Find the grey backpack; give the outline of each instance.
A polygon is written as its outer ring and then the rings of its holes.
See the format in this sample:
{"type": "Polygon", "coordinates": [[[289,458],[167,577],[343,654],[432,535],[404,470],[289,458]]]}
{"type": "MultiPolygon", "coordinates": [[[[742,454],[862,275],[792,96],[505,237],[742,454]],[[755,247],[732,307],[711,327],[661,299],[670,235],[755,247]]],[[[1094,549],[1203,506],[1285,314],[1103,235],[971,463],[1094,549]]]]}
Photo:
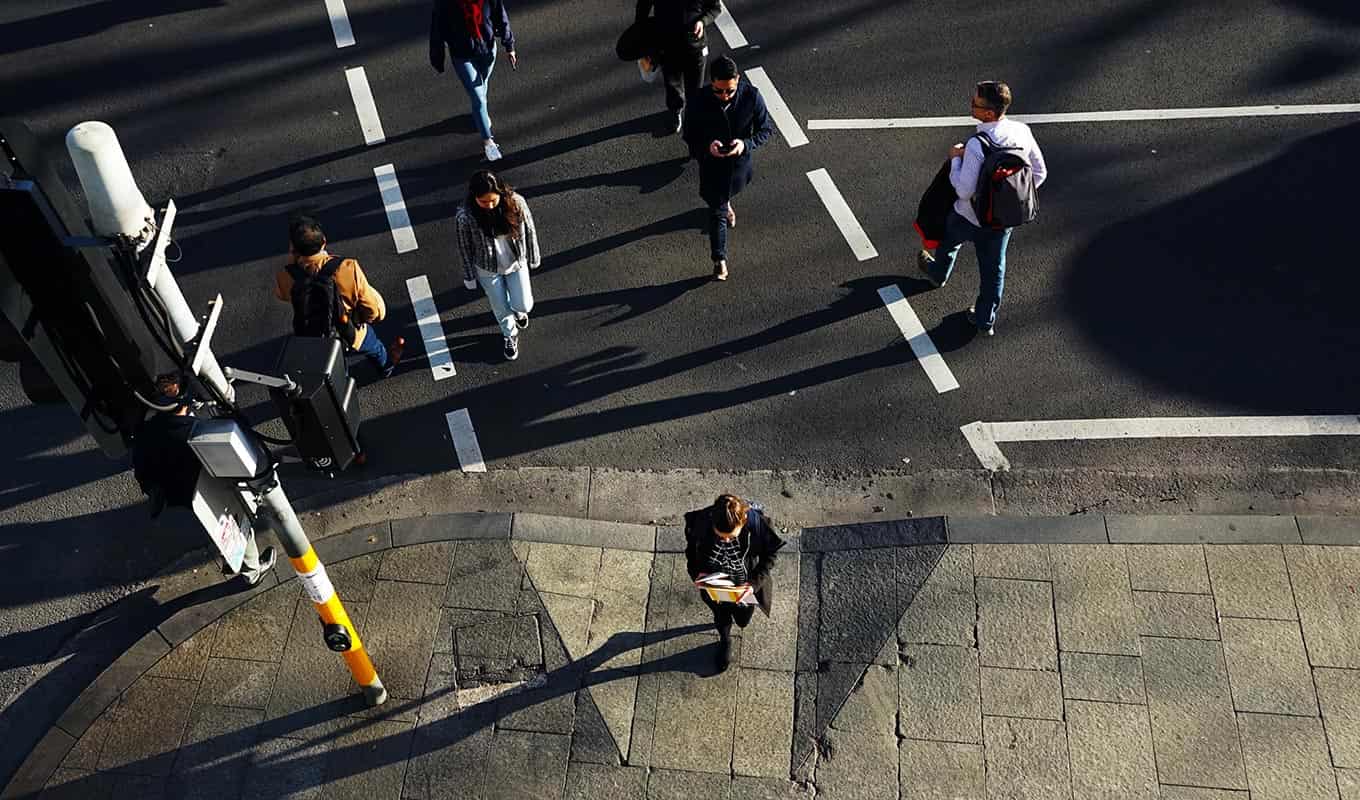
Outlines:
{"type": "Polygon", "coordinates": [[[1037,215],[1038,207],[1037,193],[1031,166],[1018,147],[1004,147],[996,144],[987,134],[980,132],[973,137],[979,140],[983,154],[983,161],[979,174],[977,189],[972,199],[972,206],[982,227],[997,230],[1015,227],[1033,221],[1037,215]]]}

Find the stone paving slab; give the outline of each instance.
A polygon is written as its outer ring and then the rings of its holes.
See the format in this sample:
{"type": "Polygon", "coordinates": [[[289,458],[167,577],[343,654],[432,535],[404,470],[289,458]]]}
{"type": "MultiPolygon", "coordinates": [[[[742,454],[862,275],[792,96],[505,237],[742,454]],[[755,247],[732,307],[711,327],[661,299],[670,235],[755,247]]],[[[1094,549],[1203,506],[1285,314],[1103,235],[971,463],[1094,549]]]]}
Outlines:
{"type": "Polygon", "coordinates": [[[984,517],[950,518],[948,542],[956,544],[963,543],[1022,544],[1073,543],[1108,544],[1105,518],[1099,515],[1074,515],[1061,517],[984,517]]]}
{"type": "Polygon", "coordinates": [[[1148,714],[1143,706],[1071,700],[1066,706],[1068,741],[1070,755],[1073,792],[1075,796],[1095,800],[1158,800],[1157,774],[1153,752],[1153,743],[1148,714]]]}
{"type": "Polygon", "coordinates": [[[53,797],[162,797],[567,798],[925,798],[1086,797],[1228,800],[1354,796],[1360,789],[1360,671],[1348,665],[1354,641],[1356,552],[1342,546],[1175,542],[1180,530],[1153,544],[1092,544],[1075,534],[1015,545],[1021,532],[992,521],[993,541],[956,543],[969,529],[949,522],[950,545],[932,533],[940,522],[820,529],[780,554],[774,617],[759,614],[734,639],[734,664],[725,675],[714,674],[711,616],[690,583],[679,552],[655,552],[664,532],[644,525],[650,548],[605,547],[578,521],[529,540],[532,525],[499,536],[489,515],[469,515],[489,536],[441,540],[437,518],[345,534],[333,547],[356,555],[327,566],[392,695],[381,709],[365,709],[340,656],[322,647],[315,613],[294,580],[263,590],[173,644],[157,634],[112,671],[79,733],[55,728],[20,777],[53,797]],[[479,634],[483,661],[531,666],[542,679],[463,687],[456,655],[456,630],[479,634]],[[385,536],[415,543],[394,549],[375,547],[385,536]]]}
{"type": "Polygon", "coordinates": [[[1247,789],[1240,744],[1238,740],[1227,674],[1220,643],[1215,642],[1144,637],[1142,641],[1142,657],[1159,779],[1172,784],[1241,789],[1247,789]]]}
{"type": "Polygon", "coordinates": [[[983,748],[979,745],[905,739],[899,745],[899,791],[901,800],[985,800],[986,794],[985,769],[983,748]]]}
{"type": "Polygon", "coordinates": [[[1355,587],[1355,576],[1360,575],[1360,553],[1353,548],[1319,547],[1286,547],[1285,556],[1311,663],[1315,666],[1360,668],[1360,596],[1355,587]]]}

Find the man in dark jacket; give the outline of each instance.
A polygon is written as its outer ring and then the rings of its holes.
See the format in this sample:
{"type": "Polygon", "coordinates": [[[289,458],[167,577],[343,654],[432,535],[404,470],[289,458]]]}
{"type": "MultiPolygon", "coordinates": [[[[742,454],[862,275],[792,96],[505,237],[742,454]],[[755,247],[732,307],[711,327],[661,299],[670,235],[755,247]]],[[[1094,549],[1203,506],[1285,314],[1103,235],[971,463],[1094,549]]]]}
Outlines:
{"type": "Polygon", "coordinates": [[[688,575],[697,582],[703,576],[723,573],[735,589],[745,588],[744,603],[715,601],[700,587],[701,600],[713,610],[715,626],[721,638],[715,664],[720,673],[730,664],[730,637],[732,622],[743,628],[749,624],[756,606],[748,603],[751,597],[766,615],[770,615],[773,599],[773,588],[770,573],[776,562],[777,552],[784,544],[761,509],[734,495],[725,494],[718,497],[712,506],[685,514],[686,558],[688,575]]]}
{"type": "Polygon", "coordinates": [[[489,162],[498,160],[503,156],[493,137],[487,98],[488,83],[496,58],[495,39],[501,39],[512,67],[517,68],[515,42],[504,0],[434,0],[430,27],[429,56],[432,67],[441,74],[444,70],[446,50],[454,68],[471,101],[472,115],[482,137],[485,157],[489,162]]]}
{"type": "Polygon", "coordinates": [[[691,155],[700,164],[700,195],[709,208],[711,256],[716,280],[727,281],[727,247],[728,229],[735,226],[736,216],[730,202],[753,178],[752,154],[770,138],[774,129],[759,89],[739,76],[736,63],[729,56],[719,56],[710,65],[711,91],[704,93],[693,102],[685,119],[684,134],[691,155]]]}
{"type": "Polygon", "coordinates": [[[707,54],[706,31],[721,11],[721,0],[637,0],[636,20],[641,23],[653,10],[662,64],[668,114],[663,124],[663,133],[669,134],[681,131],[682,112],[688,95],[691,103],[702,86],[704,61],[707,54]]]}

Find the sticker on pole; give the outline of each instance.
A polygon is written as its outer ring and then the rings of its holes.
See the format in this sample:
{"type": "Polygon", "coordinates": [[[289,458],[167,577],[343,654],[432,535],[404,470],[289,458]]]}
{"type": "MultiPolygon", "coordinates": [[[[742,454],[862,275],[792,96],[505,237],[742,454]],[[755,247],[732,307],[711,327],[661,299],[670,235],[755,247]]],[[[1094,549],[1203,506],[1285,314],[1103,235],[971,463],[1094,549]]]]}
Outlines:
{"type": "Polygon", "coordinates": [[[320,604],[329,600],[334,594],[334,589],[323,564],[318,563],[312,571],[298,574],[298,578],[309,598],[315,603],[320,604]]]}

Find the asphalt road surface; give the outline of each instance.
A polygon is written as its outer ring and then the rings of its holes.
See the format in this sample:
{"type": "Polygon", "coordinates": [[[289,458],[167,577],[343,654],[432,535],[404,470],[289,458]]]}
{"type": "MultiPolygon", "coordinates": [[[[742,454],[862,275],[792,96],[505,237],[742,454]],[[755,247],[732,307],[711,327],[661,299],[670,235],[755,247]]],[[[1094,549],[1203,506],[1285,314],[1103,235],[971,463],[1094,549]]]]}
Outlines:
{"type": "MultiPolygon", "coordinates": [[[[319,216],[337,253],[357,257],[389,303],[382,335],[408,338],[408,361],[394,378],[365,386],[361,399],[371,466],[339,481],[460,468],[444,415],[467,408],[487,467],[564,466],[975,470],[980,462],[959,428],[972,422],[1355,414],[1360,333],[1351,308],[1360,290],[1352,243],[1353,182],[1344,173],[1360,143],[1360,114],[1328,113],[1036,124],[1050,170],[1039,221],[1015,232],[996,337],[977,338],[962,319],[977,287],[971,249],[943,290],[914,279],[915,203],[963,126],[854,131],[809,129],[808,120],[965,116],[975,80],[1002,77],[1015,89],[1014,114],[1347,103],[1360,101],[1360,11],[1354,3],[1320,0],[1025,2],[1005,7],[966,2],[731,3],[728,10],[750,44],[736,49],[710,29],[712,53],[730,50],[743,68],[763,67],[810,143],[793,148],[782,133],[756,154],[756,180],[738,200],[729,283],[712,283],[695,169],[678,137],[654,136],[663,93],[614,56],[614,40],[633,15],[631,0],[509,0],[521,67],[513,72],[502,54],[491,82],[491,112],[506,159],[497,167],[532,204],[545,260],[532,279],[536,305],[519,361],[507,363],[484,297],[462,289],[451,218],[481,151],[458,80],[427,63],[427,2],[348,0],[355,45],[338,49],[323,0],[279,4],[265,0],[8,0],[0,9],[0,110],[26,119],[64,163],[63,133],[93,118],[115,126],[147,199],[179,204],[180,284],[197,308],[220,292],[228,304],[215,341],[223,364],[268,371],[289,327],[290,309],[271,297],[272,276],[285,260],[287,216],[298,211],[319,216]],[[906,297],[960,388],[938,393],[878,294],[895,284],[906,297]],[[405,281],[427,275],[457,376],[433,380],[405,281]],[[806,175],[825,168],[878,254],[859,261],[806,175]],[[394,166],[419,248],[398,255],[373,170],[394,166]],[[366,146],[344,70],[363,66],[386,138],[366,146]]],[[[16,534],[0,547],[50,583],[51,537],[83,521],[67,544],[99,555],[69,566],[71,593],[63,606],[38,604],[22,579],[0,593],[11,610],[0,634],[42,652],[61,642],[64,620],[127,590],[140,562],[174,534],[118,538],[117,529],[135,516],[136,488],[83,437],[67,408],[27,406],[13,365],[0,364],[0,422],[9,438],[0,479],[0,519],[16,534]]],[[[1166,470],[1202,465],[1357,468],[1355,437],[1302,437],[1010,443],[1003,447],[1015,466],[1166,470]]],[[[35,678],[32,664],[9,660],[2,697],[35,678]]],[[[242,390],[258,422],[270,418],[263,391],[242,390]]]]}

